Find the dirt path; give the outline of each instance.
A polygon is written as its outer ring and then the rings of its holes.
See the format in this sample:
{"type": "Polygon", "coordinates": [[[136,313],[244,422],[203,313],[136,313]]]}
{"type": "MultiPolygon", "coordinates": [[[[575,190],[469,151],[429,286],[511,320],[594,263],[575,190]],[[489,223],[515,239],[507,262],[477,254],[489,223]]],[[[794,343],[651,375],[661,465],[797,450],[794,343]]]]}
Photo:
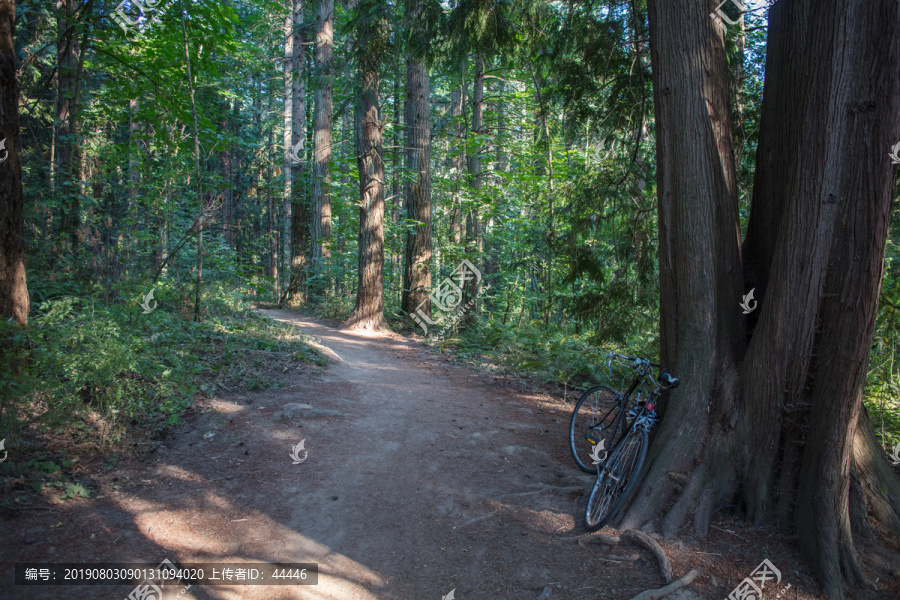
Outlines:
{"type": "MultiPolygon", "coordinates": [[[[606,548],[577,545],[584,490],[591,481],[572,466],[566,445],[567,407],[549,397],[513,391],[486,374],[477,374],[398,336],[377,336],[345,332],[288,311],[264,311],[275,319],[292,322],[320,340],[331,363],[321,374],[304,368],[281,390],[216,397],[202,415],[181,427],[155,454],[151,465],[127,465],[94,482],[102,492],[96,499],[68,502],[56,512],[32,513],[12,523],[0,523],[7,532],[0,559],[5,574],[14,562],[159,562],[166,557],[183,563],[257,561],[319,563],[318,586],[205,586],[184,592],[180,599],[232,599],[439,600],[455,589],[455,599],[534,599],[549,585],[552,599],[632,598],[638,592],[664,584],[652,555],[633,547],[612,550],[616,554],[641,556],[640,560],[602,560],[606,548]],[[308,405],[297,422],[276,423],[272,416],[290,402],[308,405]],[[291,448],[303,439],[309,458],[293,465],[291,448]]],[[[132,587],[25,587],[0,585],[1,598],[125,598],[132,587]]],[[[727,593],[740,580],[718,581],[705,575],[690,588],[727,593]]],[[[733,567],[746,576],[764,554],[761,549],[733,567]]],[[[676,577],[700,563],[687,564],[676,551],[672,557],[676,577]]],[[[175,598],[182,590],[167,585],[165,599],[175,598]]]]}

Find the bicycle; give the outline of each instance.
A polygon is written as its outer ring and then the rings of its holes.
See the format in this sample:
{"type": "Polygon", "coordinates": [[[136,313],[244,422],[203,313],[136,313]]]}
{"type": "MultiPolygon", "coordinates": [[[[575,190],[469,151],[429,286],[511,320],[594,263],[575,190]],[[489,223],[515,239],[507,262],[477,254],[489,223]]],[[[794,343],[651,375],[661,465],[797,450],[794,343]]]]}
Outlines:
{"type": "Polygon", "coordinates": [[[613,361],[628,365],[635,373],[627,390],[623,393],[605,385],[597,386],[586,391],[575,406],[570,423],[569,433],[570,449],[577,465],[582,471],[598,474],[587,504],[584,521],[587,530],[595,531],[605,526],[630,498],[646,455],[648,443],[648,431],[659,421],[655,409],[661,390],[679,387],[679,380],[662,371],[660,365],[640,357],[631,357],[610,352],[606,360],[610,370],[613,361]],[[641,400],[642,383],[651,388],[645,399],[641,400]],[[637,395],[633,408],[625,410],[636,391],[637,395]],[[652,378],[654,369],[660,369],[659,378],[652,378]],[[592,459],[591,465],[587,464],[587,458],[592,459]],[[601,459],[600,451],[606,452],[601,459]]]}

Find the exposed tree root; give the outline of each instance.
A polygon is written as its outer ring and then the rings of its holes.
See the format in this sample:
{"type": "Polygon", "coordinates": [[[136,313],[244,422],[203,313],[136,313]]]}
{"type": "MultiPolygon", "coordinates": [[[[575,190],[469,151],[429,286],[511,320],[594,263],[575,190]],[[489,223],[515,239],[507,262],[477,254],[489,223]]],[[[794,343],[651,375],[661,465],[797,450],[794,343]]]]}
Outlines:
{"type": "Polygon", "coordinates": [[[610,536],[602,535],[586,534],[576,538],[576,542],[582,547],[590,543],[596,544],[613,545],[617,545],[621,542],[621,538],[618,536],[610,536]]]}
{"type": "Polygon", "coordinates": [[[690,569],[685,575],[662,588],[654,590],[647,590],[633,597],[631,600],[658,600],[687,585],[699,576],[700,572],[695,569],[690,569]]]}
{"type": "MultiPolygon", "coordinates": [[[[611,546],[620,544],[622,540],[635,542],[649,550],[656,558],[663,576],[667,584],[674,580],[671,564],[661,546],[654,540],[646,534],[642,532],[634,530],[627,530],[621,536],[589,535],[579,536],[576,540],[579,545],[583,546],[589,543],[597,543],[611,546]]],[[[612,558],[610,555],[609,560],[634,560],[630,557],[618,557],[612,558]]]]}
{"type": "Polygon", "coordinates": [[[634,541],[643,546],[652,552],[658,561],[661,571],[667,584],[672,582],[674,578],[673,576],[671,564],[661,546],[654,540],[644,533],[636,530],[627,530],[622,535],[623,539],[634,541]]]}

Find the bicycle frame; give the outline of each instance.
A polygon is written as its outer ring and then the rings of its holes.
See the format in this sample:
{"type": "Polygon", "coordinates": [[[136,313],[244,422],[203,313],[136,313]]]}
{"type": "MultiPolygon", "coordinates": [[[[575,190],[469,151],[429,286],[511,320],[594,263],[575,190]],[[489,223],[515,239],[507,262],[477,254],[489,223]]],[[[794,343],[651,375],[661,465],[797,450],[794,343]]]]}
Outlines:
{"type": "MultiPolygon", "coordinates": [[[[640,407],[634,418],[629,423],[626,409],[630,399],[635,390],[651,376],[654,368],[660,368],[660,365],[641,359],[636,359],[637,371],[628,389],[617,398],[614,409],[618,407],[618,413],[614,422],[604,443],[604,448],[608,457],[638,421],[654,407],[660,395],[658,386],[648,394],[647,398],[643,403],[639,400],[635,405],[640,407]],[[621,435],[615,436],[621,427],[621,435]]],[[[616,355],[611,353],[608,360],[611,362],[616,355]]],[[[604,460],[597,467],[603,467],[604,460]]]]}

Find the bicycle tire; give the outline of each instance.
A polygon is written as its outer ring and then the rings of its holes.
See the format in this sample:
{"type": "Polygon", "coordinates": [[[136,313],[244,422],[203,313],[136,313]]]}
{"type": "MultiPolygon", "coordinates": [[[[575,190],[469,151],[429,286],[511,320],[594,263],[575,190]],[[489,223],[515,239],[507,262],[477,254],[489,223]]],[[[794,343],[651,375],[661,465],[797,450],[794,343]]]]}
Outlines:
{"type": "Polygon", "coordinates": [[[628,501],[636,489],[639,474],[646,456],[648,445],[647,431],[642,427],[637,427],[629,432],[613,450],[609,457],[598,471],[598,476],[588,500],[583,523],[588,531],[596,531],[608,524],[628,501]]]}
{"type": "Polygon", "coordinates": [[[572,456],[579,469],[587,473],[596,474],[598,465],[592,464],[591,455],[594,447],[584,436],[588,429],[598,424],[602,425],[602,437],[605,441],[607,450],[613,447],[612,440],[607,439],[607,433],[616,423],[622,405],[616,401],[619,392],[608,386],[602,385],[591,388],[584,393],[576,404],[571,417],[569,428],[569,443],[572,456]]]}

